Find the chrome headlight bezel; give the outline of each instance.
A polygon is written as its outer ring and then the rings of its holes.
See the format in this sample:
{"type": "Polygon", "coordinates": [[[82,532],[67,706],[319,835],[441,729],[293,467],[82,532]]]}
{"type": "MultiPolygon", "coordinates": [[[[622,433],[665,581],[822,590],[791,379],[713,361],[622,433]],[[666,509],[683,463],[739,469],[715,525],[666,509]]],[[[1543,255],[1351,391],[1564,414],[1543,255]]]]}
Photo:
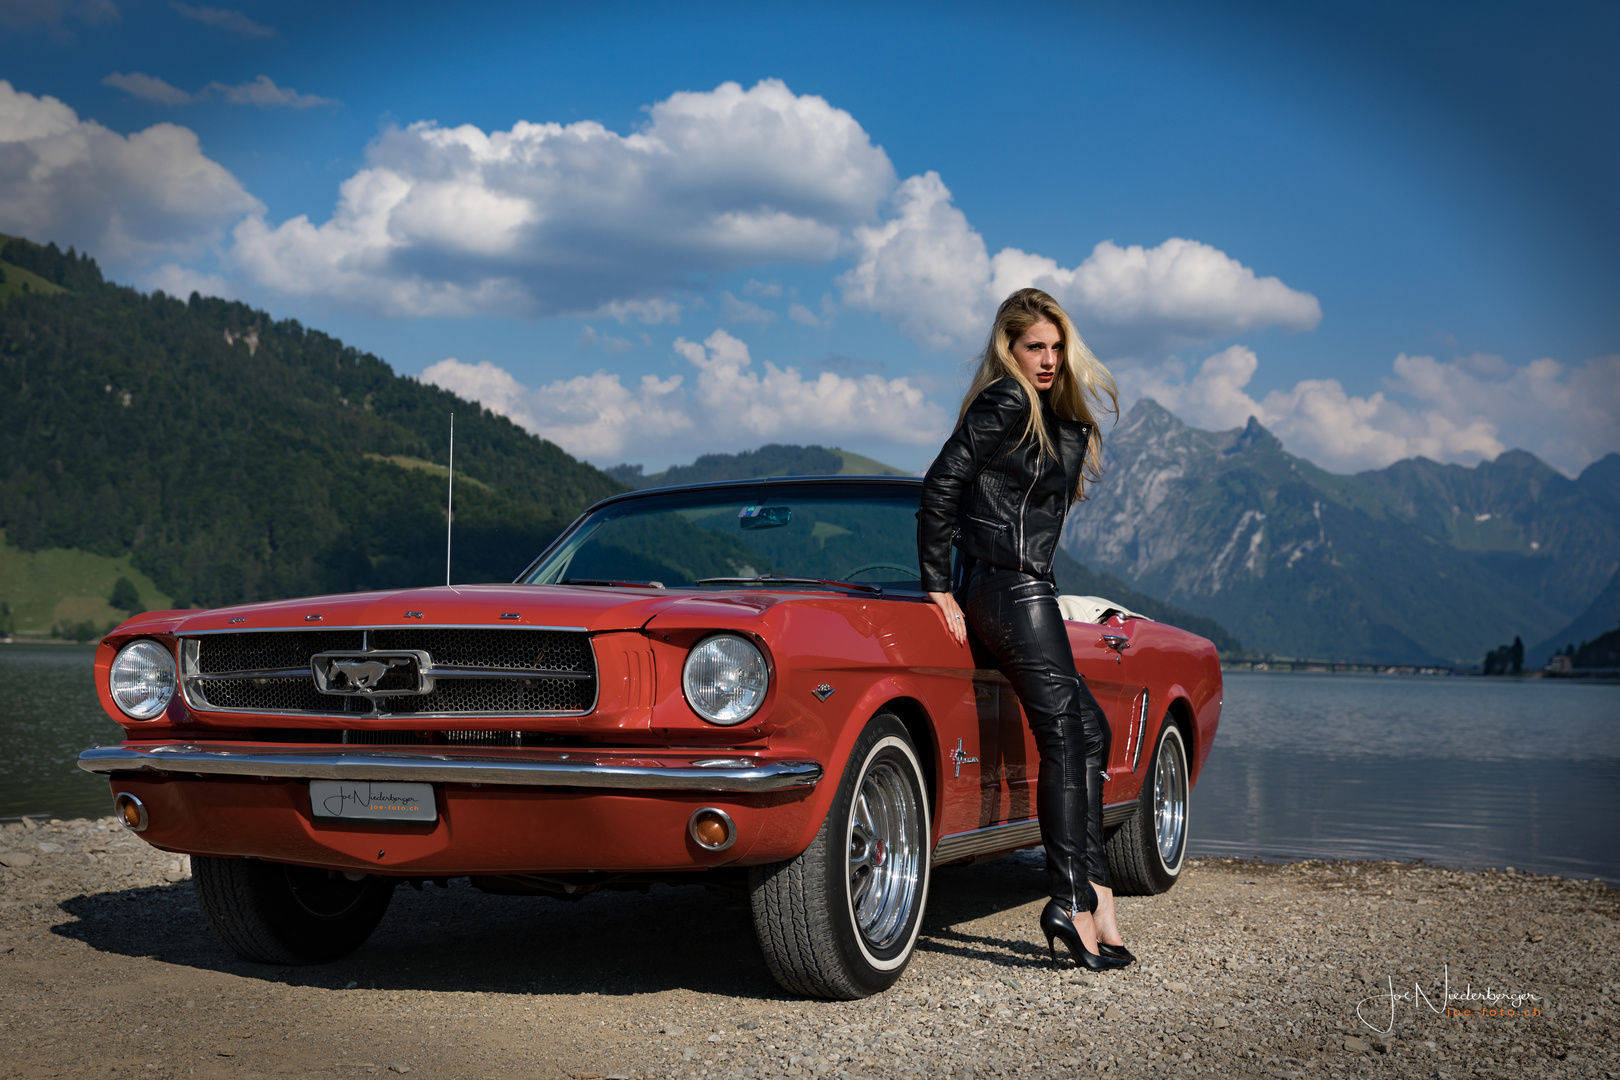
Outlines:
{"type": "Polygon", "coordinates": [[[770,667],[763,651],[747,637],[736,633],[721,632],[709,635],[700,641],[689,651],[682,669],[682,690],[689,707],[707,722],[720,726],[729,727],[744,723],[758,713],[770,691],[770,667]],[[716,687],[717,675],[729,686],[716,687]]]}
{"type": "Polygon", "coordinates": [[[178,673],[173,653],[161,643],[148,637],[129,642],[119,650],[109,670],[108,687],[113,702],[123,714],[133,720],[148,721],[162,717],[178,691],[178,673]],[[138,693],[143,695],[126,705],[130,693],[138,693]]]}

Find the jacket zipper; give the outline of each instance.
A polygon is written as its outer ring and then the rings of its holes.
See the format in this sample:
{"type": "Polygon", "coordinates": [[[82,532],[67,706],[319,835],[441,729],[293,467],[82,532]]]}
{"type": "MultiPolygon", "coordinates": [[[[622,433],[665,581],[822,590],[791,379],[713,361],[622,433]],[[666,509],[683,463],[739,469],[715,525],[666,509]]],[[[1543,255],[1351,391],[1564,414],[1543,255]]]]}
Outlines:
{"type": "Polygon", "coordinates": [[[1029,496],[1040,479],[1044,464],[1044,454],[1038,454],[1036,474],[1034,478],[1026,492],[1020,507],[1019,522],[1019,571],[1023,572],[1025,568],[1025,548],[1026,526],[1025,518],[1029,496]]]}

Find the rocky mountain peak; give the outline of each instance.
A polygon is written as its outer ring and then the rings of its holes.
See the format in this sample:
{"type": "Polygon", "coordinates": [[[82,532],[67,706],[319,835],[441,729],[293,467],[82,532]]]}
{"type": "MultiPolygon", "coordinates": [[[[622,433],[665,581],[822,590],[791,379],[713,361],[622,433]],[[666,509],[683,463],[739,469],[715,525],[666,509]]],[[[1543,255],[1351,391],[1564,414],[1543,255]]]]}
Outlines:
{"type": "Polygon", "coordinates": [[[1224,433],[1229,441],[1223,450],[1224,454],[1236,454],[1254,450],[1283,452],[1282,443],[1270,431],[1260,424],[1257,418],[1251,415],[1243,428],[1224,433]]]}
{"type": "Polygon", "coordinates": [[[1105,441],[1106,475],[1090,489],[1092,500],[1071,514],[1062,544],[1084,564],[1117,575],[1143,592],[1223,623],[1250,646],[1284,655],[1400,663],[1439,659],[1467,663],[1515,634],[1537,642],[1578,613],[1614,574],[1620,555],[1620,454],[1590,467],[1580,482],[1572,481],[1527,452],[1514,450],[1474,468],[1413,458],[1358,476],[1333,475],[1290,453],[1255,417],[1239,428],[1213,434],[1185,424],[1152,399],[1140,399],[1105,441]]]}

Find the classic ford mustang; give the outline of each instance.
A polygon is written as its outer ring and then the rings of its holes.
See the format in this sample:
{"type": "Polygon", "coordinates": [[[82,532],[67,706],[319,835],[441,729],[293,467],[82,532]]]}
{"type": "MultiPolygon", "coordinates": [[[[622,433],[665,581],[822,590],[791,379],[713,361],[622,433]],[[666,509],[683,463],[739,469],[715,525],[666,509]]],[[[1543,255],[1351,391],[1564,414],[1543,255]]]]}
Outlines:
{"type": "MultiPolygon", "coordinates": [[[[954,644],[920,588],[915,534],[920,480],[836,477],[747,481],[627,493],[600,502],[580,517],[512,584],[424,588],[138,615],[107,636],[96,653],[99,694],[126,741],[82,753],[81,768],[109,775],[118,819],[160,849],[191,855],[197,895],[210,926],[241,957],[275,964],[327,961],[360,946],[379,922],[399,881],[467,876],[486,892],[570,895],[658,882],[713,883],[747,890],[767,967],[791,992],[853,999],[891,986],[913,954],[934,868],[1038,844],[1034,794],[1038,757],[1015,696],[984,653],[954,644]]],[[[1154,894],[1171,887],[1184,865],[1190,792],[1216,736],[1223,687],[1215,648],[1205,639],[1091,599],[1063,601],[1076,662],[1108,716],[1113,734],[1104,812],[1118,891],[1154,894]]]]}

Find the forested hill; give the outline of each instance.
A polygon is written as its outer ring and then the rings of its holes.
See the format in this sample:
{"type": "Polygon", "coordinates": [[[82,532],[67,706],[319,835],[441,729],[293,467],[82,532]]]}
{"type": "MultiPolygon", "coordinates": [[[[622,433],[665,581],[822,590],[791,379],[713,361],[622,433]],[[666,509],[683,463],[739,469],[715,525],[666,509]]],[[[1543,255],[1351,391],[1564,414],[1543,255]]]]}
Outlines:
{"type": "Polygon", "coordinates": [[[433,583],[443,580],[447,427],[456,412],[456,521],[453,578],[459,582],[509,580],[586,505],[621,488],[613,479],[511,423],[431,386],[398,375],[383,361],[291,320],[279,321],[239,303],[193,296],[189,302],[106,283],[91,259],[8,238],[0,259],[0,525],[8,542],[24,549],[75,548],[107,555],[126,555],[180,604],[214,605],[322,592],[433,583]]]}

